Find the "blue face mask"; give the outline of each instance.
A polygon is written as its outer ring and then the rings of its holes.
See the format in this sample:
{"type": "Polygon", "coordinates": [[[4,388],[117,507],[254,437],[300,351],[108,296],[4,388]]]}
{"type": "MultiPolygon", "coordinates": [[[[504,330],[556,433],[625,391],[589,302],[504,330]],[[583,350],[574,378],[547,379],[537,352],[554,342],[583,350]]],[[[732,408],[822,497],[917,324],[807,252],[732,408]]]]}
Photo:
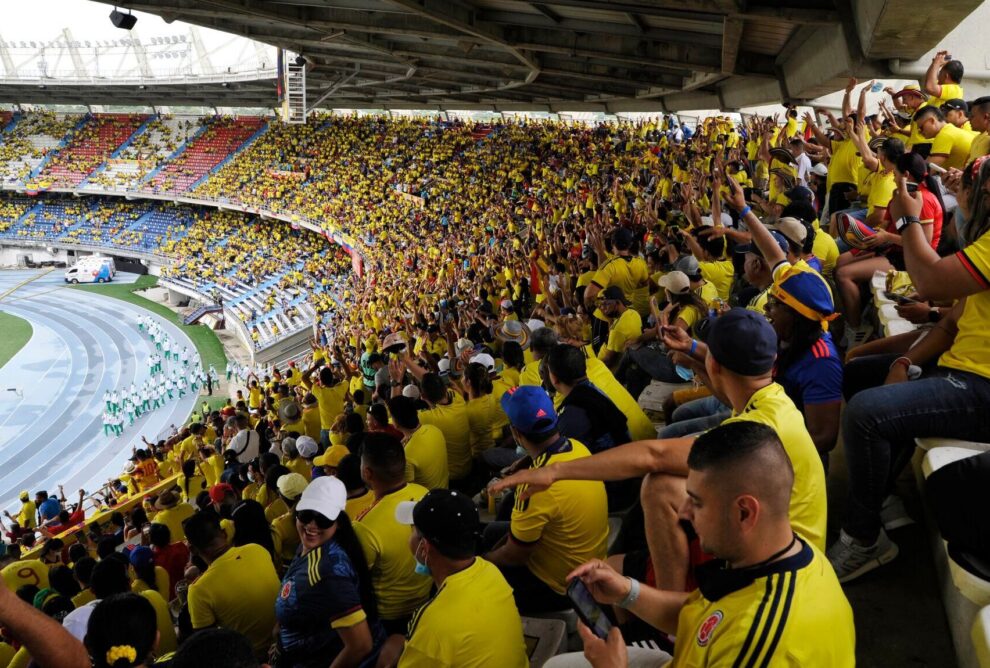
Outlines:
{"type": "Polygon", "coordinates": [[[414,554],[415,566],[414,572],[419,575],[427,577],[431,577],[432,573],[428,565],[420,561],[418,555],[418,547],[417,552],[414,554]]]}

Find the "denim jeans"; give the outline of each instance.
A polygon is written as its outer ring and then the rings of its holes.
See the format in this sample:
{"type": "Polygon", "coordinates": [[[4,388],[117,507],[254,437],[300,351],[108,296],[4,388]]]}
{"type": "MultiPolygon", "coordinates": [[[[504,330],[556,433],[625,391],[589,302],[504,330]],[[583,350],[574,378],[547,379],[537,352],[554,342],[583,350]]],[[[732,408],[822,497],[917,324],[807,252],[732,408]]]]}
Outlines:
{"type": "Polygon", "coordinates": [[[939,437],[979,441],[986,441],[990,435],[990,379],[975,374],[939,367],[932,377],[862,390],[849,401],[842,419],[842,431],[850,484],[850,500],[847,518],[843,527],[847,533],[858,540],[868,543],[874,542],[881,528],[880,512],[883,500],[889,494],[900,471],[909,462],[915,448],[914,437],[939,437]]]}
{"type": "Polygon", "coordinates": [[[717,426],[731,414],[731,409],[725,405],[714,395],[690,401],[677,407],[671,416],[670,422],[658,432],[659,438],[676,438],[702,432],[717,426]]]}
{"type": "Polygon", "coordinates": [[[625,352],[616,371],[615,376],[626,388],[634,398],[638,398],[644,389],[654,380],[666,383],[688,383],[684,379],[677,375],[674,364],[664,351],[650,346],[645,346],[637,349],[630,349],[625,352]]]}

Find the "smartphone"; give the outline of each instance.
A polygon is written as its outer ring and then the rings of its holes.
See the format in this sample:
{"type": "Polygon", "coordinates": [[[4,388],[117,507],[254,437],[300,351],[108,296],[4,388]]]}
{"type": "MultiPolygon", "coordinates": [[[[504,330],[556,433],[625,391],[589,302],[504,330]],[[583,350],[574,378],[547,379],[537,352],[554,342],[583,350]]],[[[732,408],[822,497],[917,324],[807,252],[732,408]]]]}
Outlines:
{"type": "Polygon", "coordinates": [[[931,172],[942,175],[948,171],[939,165],[932,163],[928,163],[928,168],[931,172]]]}
{"type": "Polygon", "coordinates": [[[567,587],[566,594],[571,603],[582,622],[599,638],[606,639],[612,625],[603,608],[596,602],[588,589],[579,578],[574,578],[567,587]]]}
{"type": "Polygon", "coordinates": [[[905,305],[917,303],[917,301],[900,294],[885,291],[884,296],[888,299],[895,302],[899,305],[905,305]]]}

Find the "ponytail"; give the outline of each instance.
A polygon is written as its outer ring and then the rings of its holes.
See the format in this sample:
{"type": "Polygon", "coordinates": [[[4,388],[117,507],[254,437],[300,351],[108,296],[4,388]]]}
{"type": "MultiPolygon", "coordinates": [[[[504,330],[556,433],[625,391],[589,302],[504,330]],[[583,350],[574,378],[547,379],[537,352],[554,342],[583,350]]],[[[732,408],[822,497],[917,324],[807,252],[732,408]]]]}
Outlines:
{"type": "Polygon", "coordinates": [[[157,617],[154,609],[147,599],[135,593],[124,593],[110,596],[98,602],[89,618],[85,640],[85,644],[96,668],[131,668],[147,663],[154,649],[157,635],[157,617]]]}

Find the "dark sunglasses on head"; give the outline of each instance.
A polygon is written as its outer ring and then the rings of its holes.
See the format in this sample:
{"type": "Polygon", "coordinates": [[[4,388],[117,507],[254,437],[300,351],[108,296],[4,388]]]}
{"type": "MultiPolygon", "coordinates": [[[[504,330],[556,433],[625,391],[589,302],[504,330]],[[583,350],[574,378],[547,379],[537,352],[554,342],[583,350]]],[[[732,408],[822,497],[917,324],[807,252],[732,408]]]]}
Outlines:
{"type": "Polygon", "coordinates": [[[304,510],[295,512],[295,518],[304,526],[311,523],[315,523],[317,527],[323,530],[329,529],[334,523],[334,522],[322,514],[311,510],[304,510]]]}

